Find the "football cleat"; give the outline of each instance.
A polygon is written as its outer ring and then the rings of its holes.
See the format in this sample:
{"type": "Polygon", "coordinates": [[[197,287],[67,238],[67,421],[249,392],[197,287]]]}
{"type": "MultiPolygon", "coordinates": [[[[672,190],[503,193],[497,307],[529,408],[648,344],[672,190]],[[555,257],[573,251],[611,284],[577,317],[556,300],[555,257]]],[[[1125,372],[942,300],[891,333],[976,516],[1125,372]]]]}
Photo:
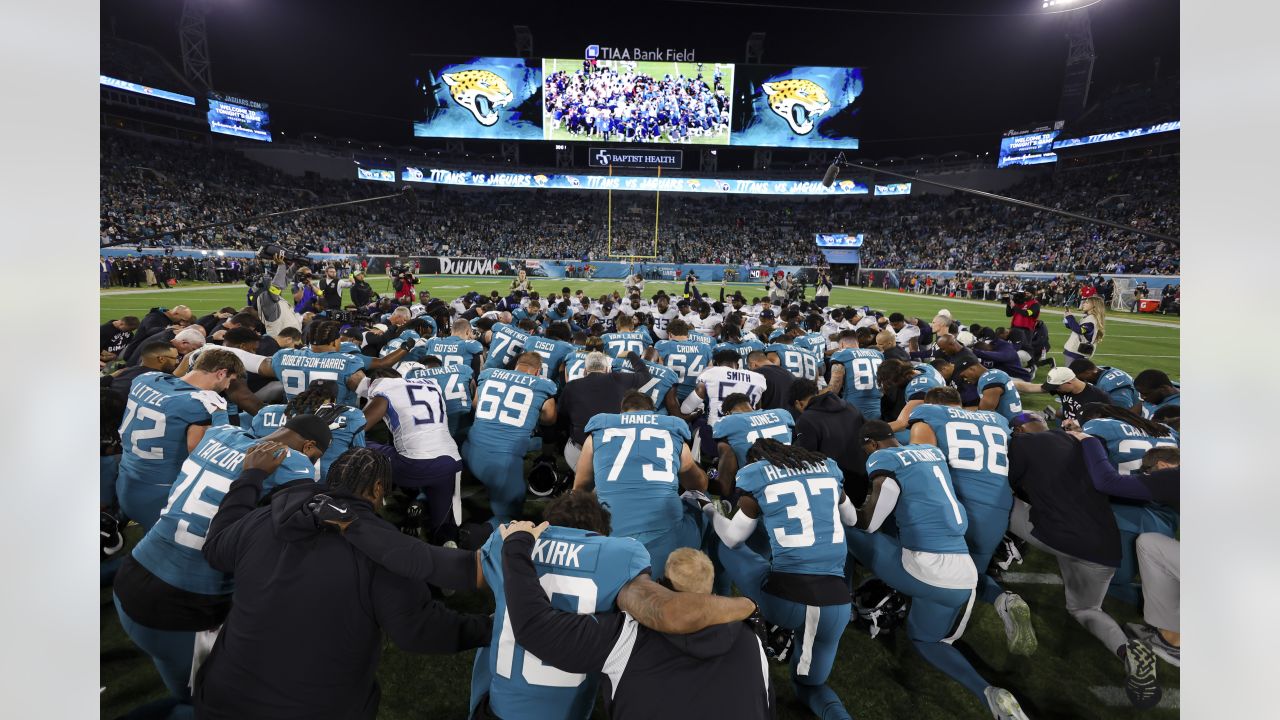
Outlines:
{"type": "Polygon", "coordinates": [[[1023,560],[1021,550],[1025,545],[1024,541],[1011,534],[1006,534],[992,556],[991,563],[988,568],[988,572],[994,570],[998,572],[1008,571],[1012,566],[1022,564],[1023,560]]]}
{"type": "Polygon", "coordinates": [[[770,624],[765,626],[766,636],[765,651],[767,657],[779,663],[788,663],[793,649],[795,632],[793,630],[770,624]]]}
{"type": "Polygon", "coordinates": [[[1007,690],[993,686],[989,686],[983,690],[994,720],[1029,720],[1028,716],[1024,713],[1015,697],[1007,690]]]}
{"type": "Polygon", "coordinates": [[[1125,692],[1132,705],[1139,709],[1150,709],[1158,704],[1163,692],[1157,683],[1156,670],[1156,655],[1143,641],[1134,639],[1128,642],[1124,649],[1123,657],[1126,671],[1125,692]]]}
{"type": "Polygon", "coordinates": [[[1026,602],[1017,594],[1006,591],[996,598],[994,606],[997,613],[1004,625],[1009,652],[1016,655],[1031,656],[1037,648],[1037,639],[1031,621],[1030,609],[1026,602]]]}
{"type": "Polygon", "coordinates": [[[100,514],[101,559],[106,559],[120,551],[125,546],[125,540],[120,530],[118,519],[103,510],[100,514]]]}
{"type": "Polygon", "coordinates": [[[1180,647],[1169,644],[1160,633],[1158,629],[1144,623],[1128,623],[1125,628],[1130,636],[1146,642],[1157,656],[1176,667],[1180,667],[1180,647]]]}

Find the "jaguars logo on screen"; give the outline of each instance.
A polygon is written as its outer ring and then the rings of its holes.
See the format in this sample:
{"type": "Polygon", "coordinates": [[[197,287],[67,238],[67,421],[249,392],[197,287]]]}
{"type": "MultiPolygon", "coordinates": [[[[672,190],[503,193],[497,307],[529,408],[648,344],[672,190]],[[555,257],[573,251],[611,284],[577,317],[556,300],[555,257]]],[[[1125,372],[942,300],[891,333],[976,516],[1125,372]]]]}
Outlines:
{"type": "Polygon", "coordinates": [[[449,86],[452,99],[460,106],[470,111],[476,121],[486,127],[495,125],[499,118],[497,110],[509,104],[513,99],[513,94],[503,78],[489,70],[466,70],[441,75],[441,79],[449,86]]]}
{"type": "Polygon", "coordinates": [[[768,98],[770,108],[787,122],[793,132],[798,135],[807,135],[815,128],[815,118],[830,110],[831,104],[826,91],[815,82],[805,79],[788,79],[786,80],[764,83],[761,87],[768,98]]]}

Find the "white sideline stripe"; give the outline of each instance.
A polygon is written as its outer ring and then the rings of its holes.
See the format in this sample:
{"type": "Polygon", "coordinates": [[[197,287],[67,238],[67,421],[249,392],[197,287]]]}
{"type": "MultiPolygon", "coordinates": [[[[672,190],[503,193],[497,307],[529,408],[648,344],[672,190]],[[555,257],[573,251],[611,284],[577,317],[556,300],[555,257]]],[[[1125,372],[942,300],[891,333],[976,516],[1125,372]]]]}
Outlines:
{"type": "Polygon", "coordinates": [[[1162,355],[1140,354],[1121,354],[1099,353],[1095,353],[1094,357],[1129,357],[1152,358],[1180,358],[1180,355],[1162,355]]]}
{"type": "Polygon", "coordinates": [[[1051,573],[1033,573],[1005,572],[1000,575],[999,582],[1013,584],[1035,584],[1058,585],[1063,584],[1061,577],[1059,575],[1051,573]]]}
{"type": "MultiPolygon", "coordinates": [[[[877,293],[887,295],[923,299],[937,299],[940,307],[950,304],[965,304],[983,306],[990,308],[1002,307],[997,303],[993,302],[910,293],[902,293],[887,290],[849,286],[838,286],[852,291],[877,293]]],[[[1105,321],[1159,327],[1180,328],[1180,324],[1119,317],[1109,314],[1105,321]]],[[[1041,307],[1041,314],[1065,315],[1063,311],[1041,307]]]]}
{"type": "MultiPolygon", "coordinates": [[[[1130,707],[1131,705],[1123,688],[1104,686],[1090,687],[1090,692],[1105,704],[1112,707],[1130,707]]],[[[1179,709],[1179,690],[1175,688],[1163,689],[1162,699],[1155,707],[1165,709],[1179,709]]]]}

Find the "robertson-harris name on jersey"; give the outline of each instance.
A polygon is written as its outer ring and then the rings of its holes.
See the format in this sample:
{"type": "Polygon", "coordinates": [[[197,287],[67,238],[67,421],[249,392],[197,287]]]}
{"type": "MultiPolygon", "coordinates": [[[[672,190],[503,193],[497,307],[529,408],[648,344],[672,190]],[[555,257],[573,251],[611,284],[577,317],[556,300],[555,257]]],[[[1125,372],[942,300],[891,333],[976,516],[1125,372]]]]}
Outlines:
{"type": "Polygon", "coordinates": [[[333,358],[296,354],[286,354],[281,358],[280,363],[282,367],[299,367],[311,369],[325,369],[340,370],[346,367],[348,360],[344,358],[333,358]]]}

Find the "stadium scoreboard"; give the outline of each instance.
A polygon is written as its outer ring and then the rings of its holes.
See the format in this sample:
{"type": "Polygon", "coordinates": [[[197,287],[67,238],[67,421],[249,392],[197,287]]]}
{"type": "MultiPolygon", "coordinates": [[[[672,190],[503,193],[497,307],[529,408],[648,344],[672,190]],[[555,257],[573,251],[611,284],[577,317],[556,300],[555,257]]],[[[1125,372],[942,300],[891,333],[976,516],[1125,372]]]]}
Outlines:
{"type": "Polygon", "coordinates": [[[864,240],[864,234],[858,234],[852,235],[841,233],[820,233],[816,235],[816,246],[822,248],[861,248],[864,240]]]}
{"type": "Polygon", "coordinates": [[[272,137],[269,125],[270,121],[267,104],[261,102],[210,92],[208,96],[208,106],[207,119],[211,132],[271,143],[272,137]]]}

